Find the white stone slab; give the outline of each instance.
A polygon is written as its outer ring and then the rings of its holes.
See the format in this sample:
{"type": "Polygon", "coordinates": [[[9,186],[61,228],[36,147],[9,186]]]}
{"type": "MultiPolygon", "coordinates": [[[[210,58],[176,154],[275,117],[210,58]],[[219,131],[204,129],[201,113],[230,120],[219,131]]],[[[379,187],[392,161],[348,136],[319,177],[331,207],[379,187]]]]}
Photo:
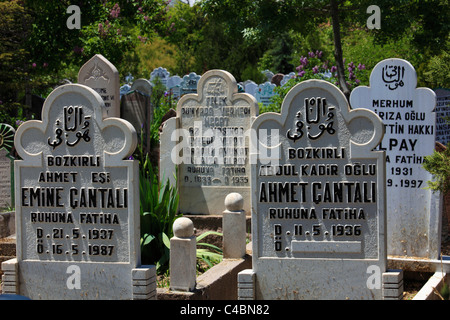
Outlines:
{"type": "Polygon", "coordinates": [[[104,117],[120,117],[120,80],[119,73],[115,66],[100,54],[96,54],[80,68],[78,75],[78,83],[81,84],[86,85],[95,90],[101,96],[105,103],[105,106],[103,112],[104,117]]]}
{"type": "Polygon", "coordinates": [[[58,87],[46,99],[43,110],[43,121],[27,121],[18,128],[15,140],[16,149],[22,160],[15,160],[16,212],[17,260],[19,264],[20,293],[32,299],[132,299],[132,270],[140,265],[138,175],[138,163],[134,160],[125,160],[134,150],[137,144],[136,132],[131,124],[120,118],[103,118],[104,102],[99,94],[87,86],[77,84],[58,87]]]}
{"type": "Polygon", "coordinates": [[[308,80],[298,84],[289,91],[282,104],[281,113],[264,113],[253,122],[252,129],[257,137],[257,147],[252,147],[251,162],[257,164],[252,166],[252,222],[253,270],[256,274],[255,299],[382,299],[381,286],[374,288],[367,285],[369,267],[374,266],[380,271],[379,276],[386,270],[385,207],[385,173],[384,152],[371,150],[381,141],[383,134],[382,122],[373,112],[366,110],[351,110],[344,95],[336,86],[321,80],[308,80]]]}
{"type": "Polygon", "coordinates": [[[180,201],[180,212],[195,214],[221,214],[225,210],[224,201],[226,196],[233,191],[239,193],[245,198],[244,210],[250,213],[250,189],[249,130],[253,119],[258,113],[258,107],[255,98],[248,94],[237,92],[237,85],[235,79],[230,73],[220,70],[211,70],[203,75],[198,84],[198,93],[184,95],[179,101],[177,107],[177,130],[173,132],[171,140],[177,142],[176,147],[172,149],[172,162],[179,165],[178,182],[180,201]]]}
{"type": "Polygon", "coordinates": [[[378,114],[383,121],[386,131],[383,139],[378,149],[386,151],[386,165],[388,254],[398,256],[407,256],[438,259],[440,251],[440,238],[441,202],[439,196],[426,189],[427,181],[432,179],[432,175],[422,168],[424,157],[433,153],[435,146],[435,115],[434,110],[436,103],[434,91],[427,88],[416,88],[417,82],[417,76],[413,67],[409,62],[399,59],[387,59],[378,63],[371,72],[370,81],[370,87],[362,86],[356,88],[351,92],[350,101],[353,108],[361,108],[371,110],[378,114]]]}

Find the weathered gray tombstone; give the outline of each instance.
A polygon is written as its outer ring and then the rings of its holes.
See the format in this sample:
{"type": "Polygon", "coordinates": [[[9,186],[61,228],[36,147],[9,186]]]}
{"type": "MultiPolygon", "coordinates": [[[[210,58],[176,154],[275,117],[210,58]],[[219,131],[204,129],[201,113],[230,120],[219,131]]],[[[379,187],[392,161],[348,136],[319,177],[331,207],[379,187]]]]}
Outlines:
{"type": "MultiPolygon", "coordinates": [[[[167,128],[172,130],[171,140],[177,143],[175,147],[164,147],[165,150],[171,150],[171,161],[178,166],[179,211],[184,214],[221,214],[225,210],[224,199],[230,192],[238,192],[246,199],[250,199],[250,181],[249,140],[247,136],[252,121],[258,113],[258,104],[253,96],[243,93],[238,93],[236,81],[230,73],[220,70],[210,70],[203,75],[198,83],[198,93],[185,95],[181,97],[177,105],[176,130],[167,126],[163,130],[167,128]]],[[[243,208],[247,213],[250,209],[250,204],[248,200],[243,208]]]]}
{"type": "Polygon", "coordinates": [[[134,83],[130,91],[121,98],[121,118],[126,120],[132,124],[138,134],[139,143],[142,143],[144,148],[144,152],[149,151],[150,145],[150,127],[153,116],[153,111],[151,103],[151,92],[152,88],[148,80],[140,79],[134,83]]]}
{"type": "Polygon", "coordinates": [[[436,95],[436,107],[435,111],[436,115],[436,141],[446,145],[450,142],[450,127],[447,123],[446,119],[450,119],[450,89],[439,88],[434,90],[436,95]]]}
{"type": "Polygon", "coordinates": [[[170,76],[170,72],[168,72],[166,68],[158,67],[151,72],[150,79],[150,81],[153,85],[156,78],[159,78],[162,83],[166,88],[167,86],[167,82],[170,76]]]}
{"type": "Polygon", "coordinates": [[[200,80],[201,76],[196,74],[195,72],[188,73],[190,74],[184,76],[182,81],[180,84],[180,95],[182,95],[192,93],[197,93],[197,89],[198,81],[200,80]]]}
{"type": "Polygon", "coordinates": [[[435,146],[435,123],[436,119],[434,111],[436,103],[434,91],[427,88],[416,88],[417,82],[417,76],[413,66],[407,61],[400,59],[387,59],[378,63],[371,72],[370,81],[370,87],[362,86],[355,88],[352,92],[350,98],[351,105],[354,109],[361,108],[371,110],[378,114],[383,121],[386,131],[382,142],[379,146],[379,150],[386,150],[387,223],[388,255],[438,259],[440,252],[440,239],[441,205],[440,196],[425,188],[428,180],[432,180],[432,175],[422,168],[424,157],[433,153],[435,146]]]}
{"type": "Polygon", "coordinates": [[[265,83],[258,85],[258,86],[255,92],[255,97],[258,102],[264,104],[262,105],[267,106],[272,103],[271,102],[271,98],[275,95],[274,88],[277,86],[274,84],[269,82],[265,82],[265,83]]]}
{"type": "Polygon", "coordinates": [[[145,95],[150,96],[152,95],[153,87],[153,86],[149,80],[145,79],[138,79],[132,83],[130,90],[133,91],[137,90],[138,91],[145,95]]]}
{"type": "Polygon", "coordinates": [[[154,297],[156,289],[154,266],[140,266],[139,189],[138,164],[136,160],[125,160],[134,150],[137,144],[136,131],[127,121],[117,118],[103,118],[104,102],[99,94],[89,87],[78,84],[59,86],[46,99],[43,110],[43,121],[27,121],[18,128],[15,138],[15,147],[22,160],[15,160],[17,258],[4,262],[1,267],[9,275],[2,292],[18,294],[34,299],[144,299],[154,297]]]}
{"type": "Polygon", "coordinates": [[[115,66],[100,54],[96,54],[80,68],[78,75],[78,83],[85,85],[93,89],[100,94],[105,103],[105,108],[103,111],[104,117],[120,117],[120,80],[119,73],[115,66]]]}
{"type": "Polygon", "coordinates": [[[245,93],[247,93],[255,97],[256,89],[257,91],[258,86],[255,82],[251,80],[248,80],[244,82],[244,87],[245,93]]]}
{"type": "Polygon", "coordinates": [[[159,170],[159,179],[162,185],[168,183],[172,186],[175,186],[177,184],[177,180],[176,167],[177,163],[174,158],[177,155],[172,155],[175,148],[175,143],[173,137],[174,132],[176,132],[177,122],[176,116],[168,119],[163,123],[161,124],[162,128],[160,135],[160,147],[159,170]]]}
{"type": "Polygon", "coordinates": [[[12,160],[13,162],[14,158],[11,154],[14,147],[14,136],[15,132],[14,128],[7,124],[0,124],[0,208],[8,208],[13,207],[14,203],[14,187],[13,180],[14,174],[12,160]]]}
{"type": "Polygon", "coordinates": [[[336,86],[321,80],[308,80],[298,84],[289,91],[282,104],[281,113],[264,113],[253,122],[252,129],[257,138],[252,143],[252,224],[253,268],[239,275],[240,298],[270,299],[382,299],[381,278],[386,271],[385,208],[385,173],[384,152],[371,150],[381,141],[383,134],[382,122],[373,112],[366,110],[351,110],[345,97],[336,86]]]}

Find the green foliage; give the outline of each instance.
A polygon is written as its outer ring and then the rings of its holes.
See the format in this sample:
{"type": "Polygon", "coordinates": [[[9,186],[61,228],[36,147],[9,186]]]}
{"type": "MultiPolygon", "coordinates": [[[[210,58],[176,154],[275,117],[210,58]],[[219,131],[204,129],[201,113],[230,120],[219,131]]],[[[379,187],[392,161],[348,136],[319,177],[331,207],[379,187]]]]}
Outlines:
{"type": "Polygon", "coordinates": [[[428,186],[426,187],[434,192],[440,192],[445,195],[450,189],[450,145],[447,145],[447,147],[444,151],[440,152],[435,150],[432,155],[426,156],[422,165],[425,170],[432,174],[433,180],[427,182],[428,186]]]}
{"type": "Polygon", "coordinates": [[[249,66],[255,66],[267,46],[267,39],[249,37],[245,32],[247,19],[243,15],[252,6],[251,1],[204,1],[191,7],[179,1],[168,13],[169,17],[167,24],[166,40],[178,48],[176,73],[183,74],[194,72],[201,74],[211,69],[223,69],[232,73],[238,80],[245,80],[242,75],[243,70],[249,66]]]}
{"type": "MultiPolygon", "coordinates": [[[[424,80],[426,81],[427,85],[433,88],[440,87],[448,87],[450,84],[450,55],[449,51],[444,51],[440,54],[432,57],[429,61],[426,70],[428,71],[424,71],[424,80]]],[[[450,43],[447,43],[447,47],[450,48],[450,43]]]]}
{"type": "Polygon", "coordinates": [[[247,67],[243,69],[241,76],[242,79],[251,80],[252,80],[256,83],[260,83],[264,82],[266,78],[259,68],[253,65],[248,65],[247,67]]]}
{"type": "Polygon", "coordinates": [[[154,85],[152,92],[151,101],[154,110],[153,117],[150,127],[150,142],[153,147],[159,145],[159,129],[163,116],[172,108],[176,109],[176,100],[167,92],[165,87],[162,83],[158,77],[153,81],[154,85]]]}
{"type": "Polygon", "coordinates": [[[24,96],[25,91],[29,82],[29,70],[31,66],[28,64],[29,54],[28,50],[24,46],[25,42],[30,30],[29,26],[30,22],[30,18],[20,1],[14,0],[12,1],[0,1],[0,71],[1,75],[0,80],[0,123],[6,123],[11,125],[16,128],[15,124],[16,120],[23,120],[25,106],[21,102],[24,96]]]}
{"type": "MultiPolygon", "coordinates": [[[[311,79],[318,79],[327,81],[337,85],[337,81],[336,66],[330,65],[328,61],[324,61],[324,57],[321,51],[316,50],[315,52],[311,51],[309,52],[307,57],[302,56],[300,59],[300,64],[296,69],[298,73],[295,78],[288,81],[284,86],[276,87],[274,90],[276,94],[271,99],[271,104],[266,107],[260,107],[260,113],[269,112],[280,112],[282,102],[291,88],[300,82],[311,79]]],[[[369,84],[368,83],[369,72],[363,64],[359,63],[350,62],[346,64],[347,71],[346,76],[347,83],[352,89],[361,84],[369,84]],[[360,79],[364,79],[364,83],[362,83],[360,79]]]]}
{"type": "Polygon", "coordinates": [[[164,184],[160,183],[157,175],[151,165],[147,154],[141,159],[139,180],[140,190],[141,244],[141,255],[143,263],[156,265],[158,274],[164,273],[169,268],[170,248],[170,239],[173,235],[173,223],[179,216],[177,214],[179,198],[176,186],[171,186],[168,181],[164,184]]]}
{"type": "Polygon", "coordinates": [[[263,70],[268,69],[273,71],[275,73],[280,73],[287,74],[293,71],[294,67],[292,63],[293,44],[293,40],[288,33],[283,33],[278,37],[274,39],[271,45],[271,48],[266,51],[260,61],[262,71],[263,70]]]}
{"type": "Polygon", "coordinates": [[[197,248],[196,253],[197,259],[202,261],[207,264],[208,267],[212,267],[213,265],[221,262],[223,258],[223,253],[222,249],[214,245],[207,243],[199,241],[203,240],[206,236],[213,235],[223,236],[223,234],[218,232],[212,231],[208,231],[196,237],[197,246],[205,247],[207,248],[197,248]]]}

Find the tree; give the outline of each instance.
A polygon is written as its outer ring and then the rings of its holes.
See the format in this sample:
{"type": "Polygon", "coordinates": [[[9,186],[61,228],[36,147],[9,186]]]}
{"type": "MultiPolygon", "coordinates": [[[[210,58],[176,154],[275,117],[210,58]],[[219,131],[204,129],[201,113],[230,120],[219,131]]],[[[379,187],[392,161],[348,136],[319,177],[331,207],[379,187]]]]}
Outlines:
{"type": "MultiPolygon", "coordinates": [[[[230,0],[223,1],[213,0],[203,0],[203,5],[206,11],[215,14],[223,7],[236,9],[228,14],[230,23],[235,28],[245,28],[248,34],[252,34],[254,38],[271,40],[288,31],[305,35],[311,33],[318,25],[331,22],[333,29],[334,57],[338,73],[339,85],[347,97],[350,91],[346,82],[342,48],[342,32],[349,32],[356,29],[367,29],[366,23],[369,16],[366,11],[370,5],[378,5],[381,10],[381,30],[371,30],[377,43],[385,43],[404,36],[414,30],[413,41],[419,51],[424,52],[426,56],[448,50],[447,41],[449,34],[449,11],[448,0],[400,0],[395,2],[388,0],[355,0],[351,1],[337,0],[294,0],[288,1],[266,0],[254,0],[251,4],[246,1],[230,0]]],[[[223,17],[227,17],[227,13],[223,13],[223,17]]]]}
{"type": "Polygon", "coordinates": [[[242,18],[252,5],[253,1],[247,0],[242,1],[226,0],[224,1],[216,1],[213,6],[207,1],[197,3],[191,7],[184,3],[178,3],[169,12],[168,31],[165,37],[171,44],[177,46],[180,54],[177,72],[181,74],[193,71],[200,74],[210,69],[220,68],[229,71],[239,80],[247,80],[241,78],[243,74],[251,74],[250,69],[255,70],[259,59],[271,43],[262,39],[254,39],[246,31],[247,21],[242,18]]]}
{"type": "Polygon", "coordinates": [[[30,54],[38,65],[47,64],[46,72],[56,72],[72,64],[80,66],[95,54],[101,53],[117,67],[121,62],[127,51],[132,50],[136,44],[142,41],[150,40],[157,35],[161,24],[165,20],[166,2],[161,0],[119,1],[80,0],[76,3],[81,11],[81,29],[69,29],[66,22],[70,15],[66,13],[67,8],[74,3],[69,0],[51,0],[47,1],[31,0],[25,0],[26,6],[32,18],[32,31],[28,40],[30,54]]]}
{"type": "Polygon", "coordinates": [[[29,33],[29,24],[30,18],[19,1],[15,0],[11,1],[0,1],[0,103],[0,123],[7,123],[15,126],[15,118],[22,118],[22,105],[18,102],[21,98],[20,93],[25,90],[24,84],[27,80],[30,67],[27,63],[29,52],[24,48],[24,44],[29,33]]]}

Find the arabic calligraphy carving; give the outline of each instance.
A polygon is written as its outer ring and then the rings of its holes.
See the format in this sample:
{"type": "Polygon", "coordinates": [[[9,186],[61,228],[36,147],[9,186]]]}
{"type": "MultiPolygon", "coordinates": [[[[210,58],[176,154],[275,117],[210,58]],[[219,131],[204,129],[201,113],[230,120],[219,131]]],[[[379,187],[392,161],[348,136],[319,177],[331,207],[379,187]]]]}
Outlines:
{"type": "MultiPolygon", "coordinates": [[[[331,135],[335,134],[335,129],[333,128],[334,120],[333,122],[335,108],[331,106],[328,106],[325,98],[306,98],[304,106],[306,122],[307,136],[310,140],[315,140],[319,138],[326,132],[331,135]],[[311,134],[312,125],[318,125],[319,132],[316,134],[311,134]]],[[[303,129],[305,125],[302,120],[302,114],[299,110],[296,115],[295,129],[294,133],[289,129],[286,134],[286,137],[291,140],[295,141],[303,137],[304,134],[303,129]]]]}
{"type": "MultiPolygon", "coordinates": [[[[292,134],[291,135],[291,130],[290,128],[287,132],[287,138],[293,140],[294,142],[299,139],[303,136],[303,131],[302,129],[304,125],[302,121],[298,120],[295,122],[296,128],[296,133],[292,134]]],[[[301,112],[299,111],[296,116],[297,119],[301,118],[302,116],[301,112]]]]}
{"type": "Polygon", "coordinates": [[[63,124],[64,130],[59,127],[62,125],[60,119],[57,119],[55,123],[56,128],[55,131],[55,137],[52,141],[50,136],[48,139],[48,143],[54,149],[61,144],[65,140],[66,145],[72,147],[76,146],[82,139],[86,142],[90,142],[89,129],[91,116],[84,115],[83,106],[64,106],[63,124]],[[75,132],[75,139],[73,139],[73,134],[69,134],[75,132]]]}
{"type": "Polygon", "coordinates": [[[403,67],[395,65],[388,65],[382,68],[382,79],[385,84],[386,88],[387,86],[389,90],[394,90],[398,88],[399,87],[403,87],[404,85],[403,79],[404,77],[405,71],[405,67],[403,67]]]}

